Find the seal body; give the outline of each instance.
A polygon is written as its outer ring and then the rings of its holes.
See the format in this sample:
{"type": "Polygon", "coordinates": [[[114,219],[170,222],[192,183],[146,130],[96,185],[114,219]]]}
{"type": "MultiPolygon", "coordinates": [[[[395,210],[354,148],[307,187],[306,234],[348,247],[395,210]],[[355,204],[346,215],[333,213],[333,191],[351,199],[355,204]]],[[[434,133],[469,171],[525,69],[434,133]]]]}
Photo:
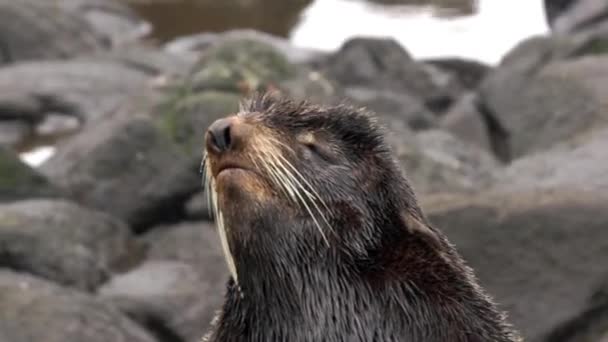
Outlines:
{"type": "Polygon", "coordinates": [[[382,130],[368,113],[346,106],[320,107],[265,95],[254,97],[238,114],[214,123],[206,134],[207,154],[205,168],[219,228],[232,274],[227,286],[225,302],[205,340],[214,342],[245,341],[328,341],[478,342],[485,341],[512,342],[521,340],[480,286],[471,271],[443,234],[428,223],[417,203],[415,195],[384,141],[382,130]]]}

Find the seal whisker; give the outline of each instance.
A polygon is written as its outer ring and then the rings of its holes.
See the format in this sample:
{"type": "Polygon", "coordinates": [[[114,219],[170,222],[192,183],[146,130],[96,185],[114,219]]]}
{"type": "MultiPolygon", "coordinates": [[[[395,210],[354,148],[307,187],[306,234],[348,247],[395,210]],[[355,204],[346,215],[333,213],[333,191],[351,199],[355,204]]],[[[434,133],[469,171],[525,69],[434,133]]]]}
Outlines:
{"type": "Polygon", "coordinates": [[[317,228],[328,247],[330,246],[329,241],[326,236],[321,226],[306,200],[299,190],[303,191],[306,196],[314,206],[319,215],[321,215],[325,222],[329,225],[325,217],[316,204],[313,197],[311,193],[306,190],[302,185],[302,184],[283,164],[275,155],[271,156],[275,158],[275,161],[283,171],[292,185],[296,185],[293,187],[299,191],[295,191],[295,193],[304,207],[307,211],[314,222],[317,228]]]}
{"type": "MultiPolygon", "coordinates": [[[[216,191],[212,189],[211,193],[212,203],[215,215],[215,220],[218,231],[220,238],[220,242],[227,261],[228,267],[231,274],[234,279],[235,283],[239,284],[238,283],[238,276],[234,259],[231,252],[229,247],[227,233],[222,214],[221,210],[218,204],[218,197],[216,191]]],[[[210,188],[214,188],[216,182],[212,181],[210,188]]]]}
{"type": "Polygon", "coordinates": [[[328,212],[330,210],[318,193],[314,188],[298,170],[283,156],[279,156],[294,172],[308,187],[310,191],[307,191],[304,189],[308,195],[320,216],[321,216],[325,223],[332,232],[333,230],[326,217],[322,211],[319,207],[316,202],[320,202],[325,208],[328,212]]]}

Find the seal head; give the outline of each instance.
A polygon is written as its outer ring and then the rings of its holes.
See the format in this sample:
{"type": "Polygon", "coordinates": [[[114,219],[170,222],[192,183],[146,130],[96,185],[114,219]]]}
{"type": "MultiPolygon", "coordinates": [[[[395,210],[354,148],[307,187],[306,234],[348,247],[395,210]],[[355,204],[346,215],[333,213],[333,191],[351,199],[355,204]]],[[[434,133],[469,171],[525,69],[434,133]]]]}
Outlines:
{"type": "Polygon", "coordinates": [[[237,114],[215,122],[206,133],[205,177],[231,274],[224,306],[206,340],[213,341],[408,341],[424,342],[519,341],[517,335],[478,284],[473,274],[441,232],[429,225],[417,203],[415,195],[384,140],[384,132],[369,113],[347,106],[316,106],[267,95],[253,97],[237,114]]]}

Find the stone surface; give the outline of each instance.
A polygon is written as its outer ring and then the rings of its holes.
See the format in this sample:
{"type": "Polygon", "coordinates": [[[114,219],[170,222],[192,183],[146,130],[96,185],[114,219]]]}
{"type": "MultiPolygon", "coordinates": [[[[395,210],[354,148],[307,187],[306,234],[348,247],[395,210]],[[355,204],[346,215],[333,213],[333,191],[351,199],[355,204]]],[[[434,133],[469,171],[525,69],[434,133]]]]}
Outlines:
{"type": "Polygon", "coordinates": [[[106,48],[103,36],[94,31],[92,27],[84,20],[51,2],[45,1],[19,0],[1,0],[0,5],[0,64],[11,63],[21,61],[39,59],[58,59],[72,57],[80,53],[106,48]]]}
{"type": "Polygon", "coordinates": [[[86,209],[72,203],[58,200],[28,200],[0,205],[0,266],[33,274],[63,284],[86,290],[92,290],[107,279],[112,271],[124,267],[137,258],[137,247],[126,225],[110,216],[86,209]]]}
{"type": "Polygon", "coordinates": [[[567,188],[560,188],[547,191],[491,192],[473,199],[456,196],[448,200],[425,204],[427,214],[434,225],[446,232],[447,236],[476,272],[482,284],[494,297],[504,310],[508,311],[512,322],[529,341],[556,341],[548,337],[566,322],[579,316],[588,309],[588,300],[595,291],[598,283],[605,277],[608,260],[608,231],[608,211],[605,191],[590,193],[567,188]]]}
{"type": "Polygon", "coordinates": [[[393,150],[405,173],[416,192],[422,194],[458,192],[468,192],[475,191],[491,183],[493,174],[498,164],[494,158],[479,148],[458,139],[443,131],[431,130],[419,133],[414,135],[406,131],[392,129],[388,138],[393,150]]]}
{"type": "Polygon", "coordinates": [[[559,142],[570,139],[595,127],[605,125],[607,121],[608,96],[606,92],[608,79],[608,57],[597,56],[552,63],[543,68],[536,75],[530,76],[521,73],[513,72],[507,77],[501,77],[487,80],[481,88],[480,97],[480,108],[483,114],[494,126],[495,133],[491,138],[496,144],[505,146],[502,159],[510,160],[532,152],[546,149],[559,142]]]}
{"type": "Polygon", "coordinates": [[[478,99],[476,93],[470,93],[465,95],[445,113],[439,122],[439,127],[449,132],[456,137],[461,139],[485,150],[491,152],[494,150],[490,136],[490,131],[487,123],[483,115],[479,110],[478,105],[478,99]]]}
{"type": "Polygon", "coordinates": [[[100,290],[100,295],[113,303],[128,315],[153,331],[163,340],[199,341],[209,328],[210,323],[223,302],[222,294],[210,286],[210,282],[203,279],[192,266],[180,262],[162,261],[151,261],[130,272],[116,277],[100,290]]]}
{"type": "Polygon", "coordinates": [[[100,300],[77,291],[60,287],[37,278],[4,270],[0,270],[0,320],[0,341],[13,342],[28,342],[35,341],[58,342],[156,342],[153,337],[136,324],[127,318],[116,308],[100,300]]]}
{"type": "Polygon", "coordinates": [[[432,79],[425,69],[424,65],[413,60],[407,51],[394,40],[389,39],[354,38],[344,43],[340,50],[328,58],[326,62],[322,63],[321,70],[328,75],[330,79],[334,79],[344,86],[365,86],[380,90],[390,90],[396,92],[406,92],[419,99],[425,104],[434,102],[445,96],[437,85],[433,83],[432,79]]]}
{"type": "Polygon", "coordinates": [[[145,104],[124,107],[113,116],[86,129],[60,146],[57,154],[42,166],[41,171],[56,183],[67,190],[76,201],[112,214],[125,220],[139,230],[159,222],[175,220],[183,216],[183,205],[190,196],[201,189],[201,180],[197,170],[201,160],[202,138],[206,128],[216,119],[237,111],[238,97],[229,93],[213,92],[189,95],[175,94],[164,100],[161,105],[149,103],[155,97],[162,99],[168,95],[159,94],[146,96],[145,104]]]}

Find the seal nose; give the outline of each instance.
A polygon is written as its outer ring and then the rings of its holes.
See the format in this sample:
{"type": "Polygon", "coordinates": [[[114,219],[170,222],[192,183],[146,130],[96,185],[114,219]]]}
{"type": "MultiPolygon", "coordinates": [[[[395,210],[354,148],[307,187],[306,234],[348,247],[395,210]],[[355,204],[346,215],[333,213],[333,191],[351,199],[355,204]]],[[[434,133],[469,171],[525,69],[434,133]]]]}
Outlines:
{"type": "Polygon", "coordinates": [[[232,131],[232,121],[228,118],[216,120],[208,129],[208,135],[207,142],[208,148],[212,149],[219,153],[229,151],[233,142],[232,131]]]}

